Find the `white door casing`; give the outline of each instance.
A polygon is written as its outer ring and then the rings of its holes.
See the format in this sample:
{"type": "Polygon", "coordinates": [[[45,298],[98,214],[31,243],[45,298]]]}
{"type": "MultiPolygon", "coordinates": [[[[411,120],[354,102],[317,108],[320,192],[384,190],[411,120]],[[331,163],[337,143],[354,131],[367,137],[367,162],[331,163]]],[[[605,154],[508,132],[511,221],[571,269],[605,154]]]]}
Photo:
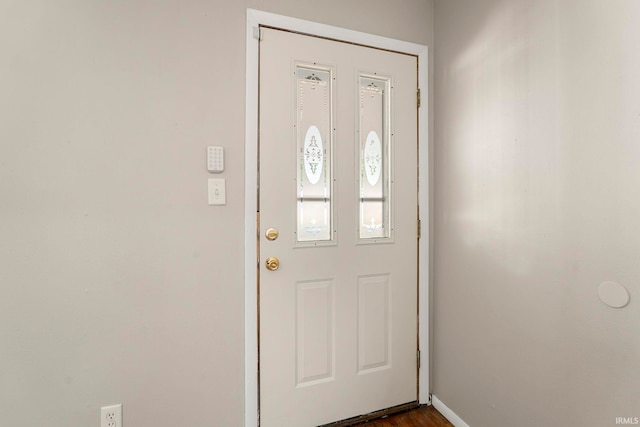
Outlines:
{"type": "MultiPolygon", "coordinates": [[[[257,251],[255,244],[255,230],[257,159],[257,25],[262,24],[299,31],[371,46],[410,53],[418,56],[419,83],[422,88],[423,98],[426,98],[427,76],[427,47],[338,28],[253,10],[247,10],[247,81],[246,180],[245,208],[246,226],[245,230],[246,250],[246,266],[245,287],[246,291],[245,334],[246,409],[245,426],[252,427],[257,425],[257,350],[256,331],[257,312],[256,271],[255,266],[257,251]]],[[[420,403],[428,403],[428,359],[427,345],[428,341],[428,233],[423,229],[423,238],[420,242],[420,338],[421,346],[420,403]]],[[[427,124],[427,110],[424,105],[419,112],[420,125],[419,130],[419,160],[421,173],[419,179],[419,198],[423,223],[428,223],[427,124]]],[[[361,277],[366,283],[367,277],[361,277]]]]}
{"type": "Polygon", "coordinates": [[[260,415],[262,427],[311,427],[417,401],[417,148],[417,57],[269,28],[262,29],[260,41],[260,97],[259,170],[260,250],[263,264],[259,271],[260,329],[260,415]],[[267,228],[279,232],[276,238],[265,236],[267,228]],[[280,263],[274,270],[268,269],[267,259],[280,263]]]}

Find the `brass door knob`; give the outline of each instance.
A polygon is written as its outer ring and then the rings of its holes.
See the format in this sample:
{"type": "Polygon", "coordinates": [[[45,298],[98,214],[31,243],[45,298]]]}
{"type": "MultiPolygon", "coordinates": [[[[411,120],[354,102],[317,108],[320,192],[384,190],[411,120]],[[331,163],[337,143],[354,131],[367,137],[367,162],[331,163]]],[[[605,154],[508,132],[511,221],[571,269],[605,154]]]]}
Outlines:
{"type": "Polygon", "coordinates": [[[275,271],[278,270],[279,266],[279,259],[275,257],[270,257],[266,259],[265,264],[267,269],[271,271],[275,271]]]}

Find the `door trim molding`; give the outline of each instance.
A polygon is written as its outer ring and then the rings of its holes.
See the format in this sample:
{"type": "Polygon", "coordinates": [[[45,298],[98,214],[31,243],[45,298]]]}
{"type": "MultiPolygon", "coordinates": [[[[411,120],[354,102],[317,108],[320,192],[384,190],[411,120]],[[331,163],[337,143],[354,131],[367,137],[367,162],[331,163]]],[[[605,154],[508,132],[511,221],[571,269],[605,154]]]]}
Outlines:
{"type": "MultiPolygon", "coordinates": [[[[247,8],[246,35],[246,92],[245,115],[245,317],[245,427],[258,427],[258,366],[257,267],[258,263],[256,227],[257,198],[258,122],[258,65],[259,29],[261,25],[339,40],[357,44],[416,55],[418,59],[418,84],[424,99],[428,99],[428,46],[365,33],[247,8]]],[[[421,354],[419,378],[419,403],[429,404],[429,353],[429,238],[428,226],[423,229],[419,245],[418,275],[419,281],[419,338],[421,354]]],[[[424,102],[418,110],[419,175],[418,194],[420,218],[425,225],[429,225],[429,160],[428,156],[429,138],[429,121],[428,102],[424,102]]]]}

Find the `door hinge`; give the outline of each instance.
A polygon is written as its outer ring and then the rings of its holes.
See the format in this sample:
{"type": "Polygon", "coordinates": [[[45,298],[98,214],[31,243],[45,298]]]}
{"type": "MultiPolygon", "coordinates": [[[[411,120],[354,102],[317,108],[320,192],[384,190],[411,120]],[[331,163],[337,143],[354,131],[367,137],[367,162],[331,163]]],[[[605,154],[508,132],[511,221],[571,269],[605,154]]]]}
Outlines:
{"type": "Polygon", "coordinates": [[[421,221],[419,218],[417,221],[417,238],[420,239],[421,237],[421,221]]]}
{"type": "Polygon", "coordinates": [[[420,108],[421,106],[421,91],[419,88],[417,91],[417,107],[420,108]]]}
{"type": "Polygon", "coordinates": [[[420,369],[421,365],[421,363],[420,350],[417,350],[417,368],[420,369]]]}

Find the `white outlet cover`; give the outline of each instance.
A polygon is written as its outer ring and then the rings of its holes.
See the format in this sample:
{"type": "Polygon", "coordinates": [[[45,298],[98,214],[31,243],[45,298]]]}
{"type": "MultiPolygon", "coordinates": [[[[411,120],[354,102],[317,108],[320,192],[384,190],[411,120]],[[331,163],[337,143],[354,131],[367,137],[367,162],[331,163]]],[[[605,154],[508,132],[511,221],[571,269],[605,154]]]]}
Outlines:
{"type": "Polygon", "coordinates": [[[118,405],[105,406],[101,408],[101,418],[100,427],[123,427],[123,423],[122,404],[116,404],[118,405]]]}

